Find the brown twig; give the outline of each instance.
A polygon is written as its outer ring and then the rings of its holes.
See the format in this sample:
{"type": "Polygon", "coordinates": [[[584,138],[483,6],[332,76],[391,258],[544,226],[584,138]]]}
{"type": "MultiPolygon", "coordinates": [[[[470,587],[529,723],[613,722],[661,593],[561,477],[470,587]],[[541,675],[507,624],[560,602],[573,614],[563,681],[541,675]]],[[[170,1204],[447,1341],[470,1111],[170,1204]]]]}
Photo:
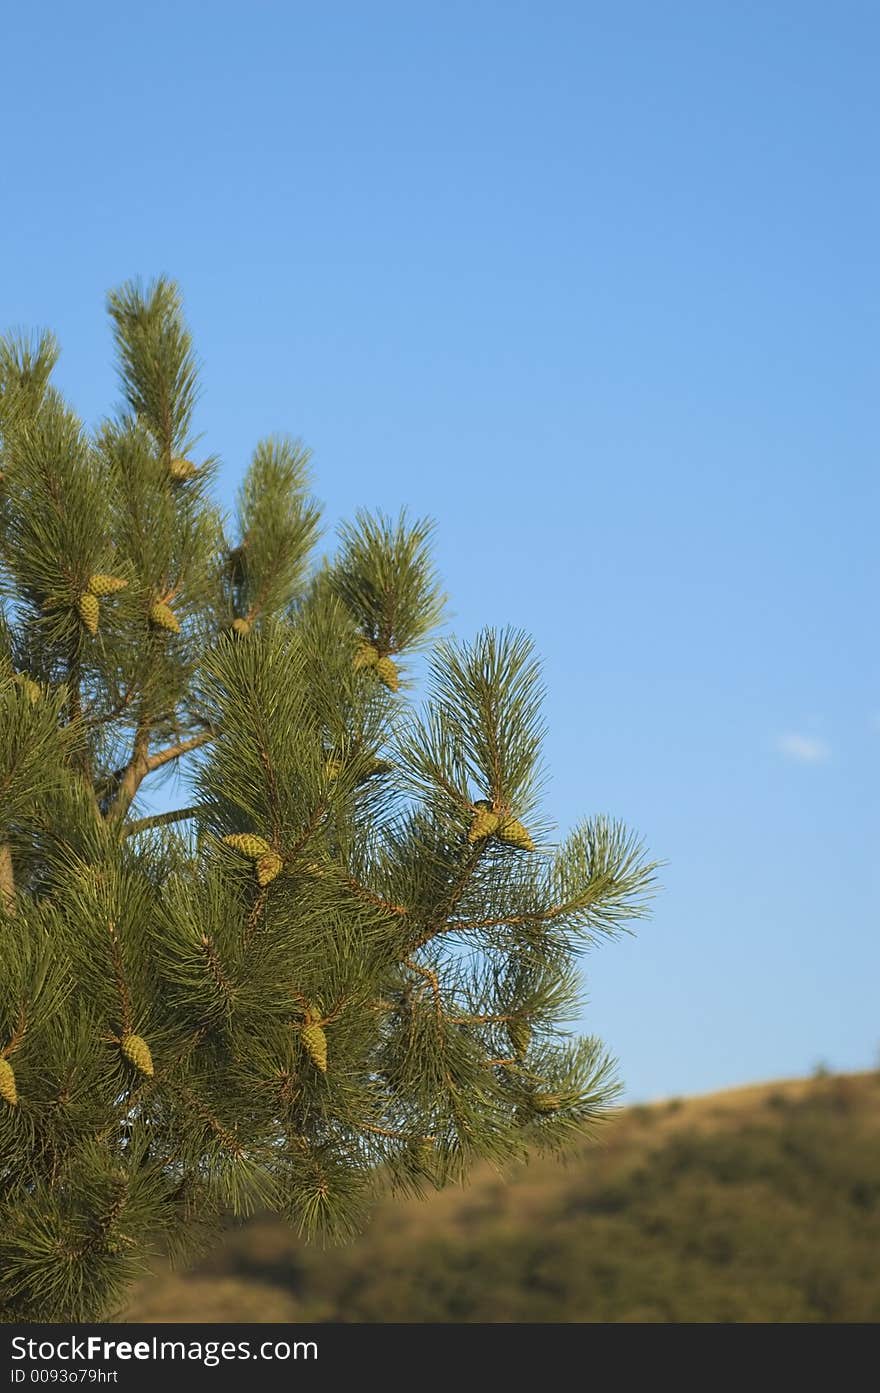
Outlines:
{"type": "Polygon", "coordinates": [[[415,1143],[432,1143],[436,1140],[433,1134],[422,1137],[390,1129],[386,1129],[376,1125],[361,1121],[358,1125],[359,1130],[364,1130],[383,1137],[415,1143]]]}
{"type": "Polygon", "coordinates": [[[443,927],[442,932],[464,932],[508,926],[518,926],[549,921],[567,912],[573,912],[571,905],[554,905],[546,910],[529,913],[477,920],[466,920],[450,921],[443,927]]]}
{"type": "Polygon", "coordinates": [[[268,897],[268,886],[261,886],[247,920],[243,940],[243,947],[247,947],[259,923],[268,897]]]}
{"type": "Polygon", "coordinates": [[[233,1134],[228,1131],[213,1114],[207,1106],[203,1103],[185,1085],[178,1088],[180,1094],[198,1114],[227,1150],[237,1158],[244,1154],[244,1149],[233,1134]]]}
{"type": "Polygon", "coordinates": [[[449,1021],[456,1024],[498,1024],[507,1022],[517,1018],[515,1016],[507,1015],[462,1015],[448,1017],[449,1021]]]}
{"type": "Polygon", "coordinates": [[[449,896],[441,913],[426,929],[411,947],[411,951],[421,948],[440,932],[446,931],[446,921],[459,902],[482,853],[483,843],[477,842],[470,849],[462,865],[459,875],[453,885],[449,896]]]}
{"type": "Polygon", "coordinates": [[[362,885],[353,877],[349,876],[347,880],[347,884],[354,894],[389,913],[396,915],[405,915],[410,912],[406,906],[392,903],[385,900],[374,892],[362,885]]]}
{"type": "Polygon", "coordinates": [[[16,910],[14,871],[11,849],[8,843],[1,843],[0,848],[0,905],[9,917],[15,916],[16,910]]]}
{"type": "Polygon", "coordinates": [[[128,708],[135,696],[135,689],[129,689],[120,703],[109,712],[99,715],[83,715],[82,719],[84,725],[91,729],[117,720],[128,708]]]}
{"type": "Polygon", "coordinates": [[[405,965],[428,981],[431,987],[434,999],[435,1010],[438,1021],[442,1020],[443,1015],[441,989],[436,973],[431,969],[407,959],[405,965]]]}
{"type": "Polygon", "coordinates": [[[132,1032],[132,1012],[131,1001],[124,975],[124,965],[114,922],[110,921],[108,928],[110,939],[116,985],[120,1000],[122,1011],[121,1027],[123,1036],[132,1032]]]}
{"type": "Polygon", "coordinates": [[[225,974],[214,944],[211,938],[203,932],[199,941],[211,974],[217,986],[225,998],[230,1001],[234,996],[234,989],[225,974]]]}
{"type": "Polygon", "coordinates": [[[27,1020],[26,1003],[23,1003],[20,1009],[19,1018],[18,1022],[8,1043],[0,1052],[0,1057],[8,1058],[17,1050],[25,1036],[27,1029],[27,1020]]]}
{"type": "Polygon", "coordinates": [[[319,826],[327,810],[327,804],[322,801],[315,808],[302,835],[294,845],[286,859],[292,860],[300,853],[319,826]]]}

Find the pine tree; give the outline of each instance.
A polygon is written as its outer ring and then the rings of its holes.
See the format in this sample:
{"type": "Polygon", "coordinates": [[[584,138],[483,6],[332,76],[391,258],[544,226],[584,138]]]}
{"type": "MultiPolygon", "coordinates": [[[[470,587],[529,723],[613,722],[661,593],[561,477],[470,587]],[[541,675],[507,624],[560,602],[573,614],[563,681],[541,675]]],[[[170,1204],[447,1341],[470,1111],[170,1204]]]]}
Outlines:
{"type": "Polygon", "coordinates": [[[269,1206],[311,1238],[342,1239],[357,1230],[379,1186],[417,1193],[462,1178],[479,1157],[502,1164],[535,1148],[559,1150],[606,1113],[616,1085],[603,1045],[563,1029],[579,1008],[578,952],[643,913],[655,872],[632,835],[605,816],[585,821],[558,845],[541,810],[542,681],[530,642],[518,631],[483,632],[471,643],[433,642],[444,609],[426,522],[360,514],[341,531],[336,555],[314,564],[320,512],[310,495],[309,453],[297,441],[273,437],[257,445],[230,523],[210,498],[216,460],[199,457],[193,429],[198,367],[176,287],[163,278],[147,287],[131,282],[108,297],[124,404],[90,433],[50,381],[58,350],[50,334],[0,342],[0,951],[0,1311],[6,1320],[88,1320],[112,1312],[156,1244],[182,1254],[209,1242],[226,1216],[269,1206]],[[152,814],[142,804],[150,777],[187,768],[190,792],[183,806],[152,814]],[[419,712],[407,697],[405,658],[432,644],[428,696],[419,712]]]}

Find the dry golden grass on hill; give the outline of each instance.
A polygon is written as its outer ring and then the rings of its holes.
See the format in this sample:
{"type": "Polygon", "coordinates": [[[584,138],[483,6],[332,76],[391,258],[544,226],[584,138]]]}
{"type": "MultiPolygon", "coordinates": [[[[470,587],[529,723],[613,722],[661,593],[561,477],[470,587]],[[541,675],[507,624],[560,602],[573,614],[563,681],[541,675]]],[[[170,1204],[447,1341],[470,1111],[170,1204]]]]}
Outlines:
{"type": "Polygon", "coordinates": [[[260,1217],[228,1233],[224,1246],[187,1274],[170,1274],[162,1265],[134,1291],[127,1319],[147,1321],[693,1321],[880,1320],[880,1075],[871,1073],[765,1084],[623,1110],[601,1130],[600,1138],[561,1164],[544,1158],[501,1178],[484,1167],[465,1189],[449,1189],[423,1201],[385,1201],[365,1234],[347,1249],[309,1250],[276,1219],[260,1217]]]}

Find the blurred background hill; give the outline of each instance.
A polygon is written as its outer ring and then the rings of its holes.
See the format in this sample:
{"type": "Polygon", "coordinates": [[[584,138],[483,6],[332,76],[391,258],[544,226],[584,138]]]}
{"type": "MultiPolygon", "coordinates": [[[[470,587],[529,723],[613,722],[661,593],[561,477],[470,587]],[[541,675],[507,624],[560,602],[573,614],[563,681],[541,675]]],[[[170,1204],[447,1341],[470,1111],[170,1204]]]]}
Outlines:
{"type": "Polygon", "coordinates": [[[540,1160],[503,1178],[484,1168],[467,1188],[444,1191],[424,1201],[388,1202],[379,1207],[367,1232],[350,1247],[328,1251],[307,1248],[276,1219],[258,1217],[229,1231],[223,1247],[187,1273],[173,1273],[161,1263],[137,1288],[125,1317],[133,1321],[502,1322],[878,1321],[880,1313],[880,1072],[825,1076],[817,1076],[628,1108],[602,1130],[600,1141],[566,1161],[540,1160]]]}

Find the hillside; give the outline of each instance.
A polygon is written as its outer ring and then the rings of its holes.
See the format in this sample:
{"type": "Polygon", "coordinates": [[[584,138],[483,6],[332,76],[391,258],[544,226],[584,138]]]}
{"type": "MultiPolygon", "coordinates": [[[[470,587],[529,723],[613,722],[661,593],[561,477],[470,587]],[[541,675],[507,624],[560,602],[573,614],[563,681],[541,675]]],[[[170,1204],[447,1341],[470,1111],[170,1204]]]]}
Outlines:
{"type": "Polygon", "coordinates": [[[133,1320],[420,1322],[503,1321],[879,1321],[880,1317],[880,1075],[871,1073],[771,1084],[626,1110],[606,1126],[600,1141],[566,1163],[536,1162],[506,1180],[482,1170],[467,1189],[442,1192],[425,1202],[388,1202],[380,1208],[368,1232],[350,1248],[327,1252],[307,1249],[277,1221],[258,1219],[230,1232],[224,1248],[183,1276],[160,1269],[137,1289],[126,1317],[133,1320]]]}

